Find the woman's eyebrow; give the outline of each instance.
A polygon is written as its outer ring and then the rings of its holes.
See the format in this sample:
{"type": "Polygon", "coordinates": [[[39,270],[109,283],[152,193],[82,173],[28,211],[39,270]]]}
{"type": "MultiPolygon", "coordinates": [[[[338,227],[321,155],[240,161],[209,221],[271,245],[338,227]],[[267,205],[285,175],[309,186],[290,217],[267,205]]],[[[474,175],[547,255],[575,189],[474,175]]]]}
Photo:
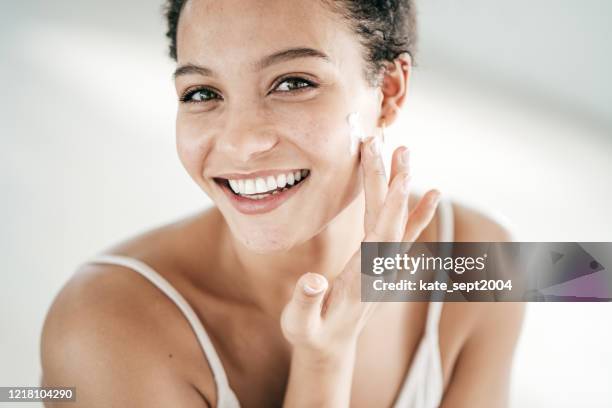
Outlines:
{"type": "MultiPolygon", "coordinates": [[[[260,70],[274,64],[294,59],[312,57],[321,59],[327,62],[331,61],[330,57],[323,52],[312,48],[302,47],[298,48],[291,48],[277,52],[263,58],[252,65],[253,70],[260,70]]],[[[214,76],[214,71],[210,68],[190,63],[188,63],[177,67],[172,77],[176,78],[181,75],[196,74],[204,76],[214,76]]]]}
{"type": "Polygon", "coordinates": [[[293,59],[310,57],[319,58],[327,62],[330,62],[330,57],[323,52],[312,48],[301,47],[299,48],[292,48],[277,52],[266,57],[255,63],[253,67],[260,70],[277,63],[293,59]]]}

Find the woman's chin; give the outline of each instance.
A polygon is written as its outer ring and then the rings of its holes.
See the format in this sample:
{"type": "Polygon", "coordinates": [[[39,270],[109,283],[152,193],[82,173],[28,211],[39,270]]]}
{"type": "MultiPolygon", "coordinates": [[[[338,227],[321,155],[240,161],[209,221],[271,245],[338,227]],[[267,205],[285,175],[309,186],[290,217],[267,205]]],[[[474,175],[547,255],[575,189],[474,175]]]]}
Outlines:
{"type": "Polygon", "coordinates": [[[285,252],[290,250],[296,243],[295,230],[283,228],[277,225],[273,226],[265,226],[260,224],[256,225],[246,225],[238,223],[228,223],[235,241],[239,242],[244,249],[250,252],[260,254],[268,254],[276,252],[285,252]]]}
{"type": "Polygon", "coordinates": [[[247,248],[251,252],[259,254],[268,254],[280,252],[287,252],[293,247],[293,243],[289,240],[277,239],[270,239],[270,237],[240,237],[240,242],[241,240],[243,246],[247,248]]]}

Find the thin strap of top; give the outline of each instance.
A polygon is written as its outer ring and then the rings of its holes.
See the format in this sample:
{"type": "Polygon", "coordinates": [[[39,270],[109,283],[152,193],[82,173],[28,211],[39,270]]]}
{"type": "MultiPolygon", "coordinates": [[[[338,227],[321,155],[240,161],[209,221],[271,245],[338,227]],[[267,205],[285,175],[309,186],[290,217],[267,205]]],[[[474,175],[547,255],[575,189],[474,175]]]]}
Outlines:
{"type": "MultiPolygon", "coordinates": [[[[406,377],[394,404],[394,408],[412,407],[417,408],[429,408],[439,406],[443,392],[443,373],[439,345],[439,323],[443,305],[443,299],[432,297],[432,301],[429,302],[424,335],[416,351],[406,377]]],[[[443,197],[438,206],[438,242],[452,242],[454,235],[454,224],[452,203],[443,197]]]]}
{"type": "Polygon", "coordinates": [[[438,205],[438,214],[439,218],[438,227],[438,242],[453,242],[454,236],[454,217],[452,203],[449,199],[441,198],[440,202],[438,205]]]}
{"type": "MultiPolygon", "coordinates": [[[[449,199],[442,197],[438,206],[438,242],[443,242],[452,243],[454,239],[454,217],[452,203],[449,199]]],[[[430,311],[428,312],[427,325],[428,330],[437,332],[439,320],[443,304],[441,294],[435,294],[438,296],[432,296],[433,302],[429,303],[430,311]]],[[[443,257],[450,256],[450,249],[453,244],[445,244],[444,251],[440,255],[443,257]]],[[[445,280],[446,274],[442,271],[438,271],[437,280],[445,280]]]]}
{"type": "MultiPolygon", "coordinates": [[[[455,233],[454,228],[454,214],[451,200],[444,197],[441,199],[437,209],[439,218],[438,223],[438,241],[446,243],[441,254],[440,255],[444,257],[452,255],[452,242],[454,242],[454,237],[455,233]]],[[[436,343],[438,337],[437,333],[438,331],[440,316],[443,305],[441,301],[430,302],[431,311],[428,314],[428,319],[427,323],[429,331],[435,331],[436,343]]],[[[443,300],[438,298],[432,300],[443,300]]]]}
{"type": "Polygon", "coordinates": [[[192,308],[183,296],[163,277],[148,265],[143,262],[133,258],[119,255],[96,255],[86,263],[99,263],[119,265],[133,270],[139,273],[151,282],[174,302],[189,322],[208,361],[217,387],[217,407],[226,408],[234,408],[239,406],[237,398],[231,389],[220,359],[208,335],[201,322],[192,308]]]}

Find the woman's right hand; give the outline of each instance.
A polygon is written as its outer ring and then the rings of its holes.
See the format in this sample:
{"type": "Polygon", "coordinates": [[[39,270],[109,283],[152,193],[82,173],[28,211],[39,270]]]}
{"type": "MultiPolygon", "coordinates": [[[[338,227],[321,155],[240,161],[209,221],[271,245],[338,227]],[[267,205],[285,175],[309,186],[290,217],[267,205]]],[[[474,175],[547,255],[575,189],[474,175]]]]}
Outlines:
{"type": "MultiPolygon", "coordinates": [[[[308,370],[317,366],[344,367],[338,371],[349,377],[348,388],[352,377],[352,360],[358,336],[375,309],[378,302],[361,302],[361,251],[358,247],[342,272],[333,281],[328,290],[328,282],[322,274],[306,273],[299,278],[292,298],[286,306],[281,316],[281,326],[284,336],[294,346],[291,373],[295,376],[294,363],[312,365],[308,370]]],[[[408,207],[410,179],[408,150],[403,146],[395,150],[392,160],[390,181],[387,182],[378,140],[371,138],[361,145],[361,155],[366,205],[364,221],[365,242],[414,242],[434,216],[440,193],[436,190],[429,190],[412,211],[408,207]]],[[[348,402],[345,397],[332,400],[348,402]]],[[[335,403],[330,406],[344,406],[344,403],[335,403]]],[[[322,384],[320,379],[318,393],[322,384]]],[[[328,384],[324,387],[334,389],[328,384]]],[[[300,386],[306,386],[302,380],[300,386]]],[[[347,382],[345,377],[342,382],[347,382]]]]}

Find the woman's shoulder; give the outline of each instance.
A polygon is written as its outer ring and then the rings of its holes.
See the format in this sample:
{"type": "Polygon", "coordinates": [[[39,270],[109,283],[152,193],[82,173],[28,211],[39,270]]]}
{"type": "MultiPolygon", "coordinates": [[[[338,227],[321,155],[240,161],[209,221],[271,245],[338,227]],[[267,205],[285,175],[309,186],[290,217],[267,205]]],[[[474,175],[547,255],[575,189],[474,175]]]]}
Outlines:
{"type": "MultiPolygon", "coordinates": [[[[46,386],[69,384],[79,390],[79,406],[126,406],[144,404],[154,407],[156,400],[169,398],[154,390],[167,389],[189,389],[184,370],[192,365],[184,363],[190,360],[189,351],[193,352],[194,345],[182,340],[189,337],[180,334],[187,329],[176,323],[181,321],[179,314],[155,289],[119,266],[83,266],[57,295],[46,317],[41,338],[41,359],[43,375],[42,383],[46,386]]],[[[167,400],[169,406],[177,401],[167,400]]],[[[176,396],[182,400],[187,396],[176,396]]],[[[198,397],[194,394],[187,399],[198,397]]]]}
{"type": "MultiPolygon", "coordinates": [[[[193,355],[202,355],[189,326],[172,300],[141,275],[127,267],[114,264],[86,262],[80,266],[56,296],[46,316],[41,339],[41,352],[44,384],[70,383],[79,385],[90,394],[85,398],[101,398],[107,407],[112,389],[126,390],[125,396],[115,394],[117,405],[127,406],[135,402],[120,399],[130,394],[129,389],[166,389],[174,382],[174,388],[186,391],[177,398],[202,402],[201,393],[209,382],[198,380],[209,369],[204,358],[201,363],[194,363],[193,355]],[[191,378],[198,383],[197,388],[189,383],[191,378]]],[[[104,251],[101,255],[118,255],[139,260],[150,266],[173,285],[179,276],[172,271],[180,244],[173,241],[196,219],[189,217],[136,235],[104,251]]],[[[89,400],[94,407],[98,402],[89,400]]],[[[176,400],[167,403],[174,406],[176,400]]]]}
{"type": "MultiPolygon", "coordinates": [[[[473,379],[469,373],[463,373],[471,364],[491,373],[491,378],[497,379],[503,375],[504,366],[507,362],[501,363],[501,359],[510,359],[520,332],[525,310],[525,304],[513,302],[498,303],[492,302],[447,302],[444,306],[440,324],[440,348],[442,352],[446,386],[450,381],[450,372],[462,372],[460,377],[473,379]],[[480,351],[486,349],[500,358],[485,358],[480,351]]],[[[454,242],[515,242],[515,230],[503,215],[460,200],[449,200],[453,210],[454,228],[454,242]]]]}
{"type": "MultiPolygon", "coordinates": [[[[481,205],[477,205],[458,198],[443,195],[435,216],[423,232],[420,240],[437,242],[440,238],[440,222],[453,222],[453,242],[511,242],[516,240],[516,228],[512,224],[502,213],[490,210],[481,205]],[[450,218],[448,215],[442,219],[440,210],[442,205],[450,206],[450,218]]],[[[421,192],[415,192],[411,194],[409,205],[414,209],[425,194],[421,192]]]]}
{"type": "Polygon", "coordinates": [[[453,241],[458,242],[513,242],[516,238],[516,229],[508,219],[502,214],[471,203],[456,199],[448,199],[453,209],[454,227],[454,237],[453,241]]]}

